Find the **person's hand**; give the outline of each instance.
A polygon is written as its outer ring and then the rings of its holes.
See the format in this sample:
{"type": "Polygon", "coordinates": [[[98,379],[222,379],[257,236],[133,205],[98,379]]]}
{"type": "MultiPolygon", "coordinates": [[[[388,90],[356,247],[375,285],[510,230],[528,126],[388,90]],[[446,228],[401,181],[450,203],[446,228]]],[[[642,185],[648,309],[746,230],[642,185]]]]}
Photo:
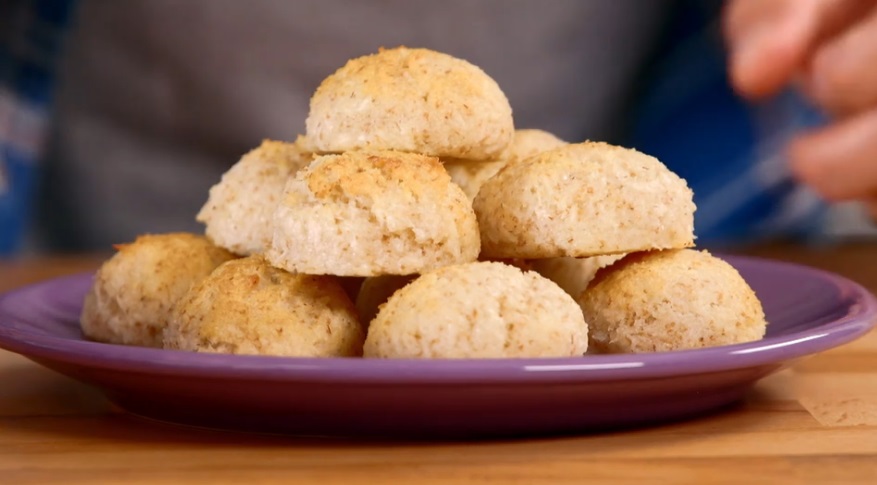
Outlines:
{"type": "Polygon", "coordinates": [[[877,218],[877,7],[877,0],[729,0],[723,15],[724,34],[729,45],[731,82],[740,94],[751,99],[770,95],[790,84],[798,86],[808,98],[832,116],[832,121],[825,127],[813,132],[800,135],[789,147],[789,157],[793,171],[801,180],[829,200],[862,200],[877,218]]]}

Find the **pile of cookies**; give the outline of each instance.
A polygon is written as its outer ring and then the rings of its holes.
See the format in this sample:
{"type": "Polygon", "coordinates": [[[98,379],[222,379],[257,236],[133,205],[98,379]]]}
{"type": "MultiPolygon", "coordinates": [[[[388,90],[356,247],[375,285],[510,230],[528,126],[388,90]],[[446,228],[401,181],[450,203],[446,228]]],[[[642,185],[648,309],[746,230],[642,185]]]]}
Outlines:
{"type": "Polygon", "coordinates": [[[544,131],[515,129],[510,104],[497,83],[475,65],[436,51],[399,47],[352,60],[323,81],[311,99],[305,135],[291,142],[266,141],[245,155],[215,184],[197,218],[206,225],[205,235],[181,234],[144,235],[125,245],[99,269],[84,305],[80,323],[87,338],[102,342],[204,352],[321,357],[446,358],[563,357],[595,352],[655,352],[729,344],[761,339],[767,326],[760,302],[741,276],[726,262],[694,248],[692,192],[682,180],[654,158],[636,151],[598,142],[568,143],[544,131]]]}

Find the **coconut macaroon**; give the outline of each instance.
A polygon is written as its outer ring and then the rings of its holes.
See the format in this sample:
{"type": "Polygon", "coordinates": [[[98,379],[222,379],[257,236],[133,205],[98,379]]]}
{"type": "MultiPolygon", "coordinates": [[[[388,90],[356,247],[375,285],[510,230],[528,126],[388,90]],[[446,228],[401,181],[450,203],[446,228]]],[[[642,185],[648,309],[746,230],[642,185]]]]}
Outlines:
{"type": "Polygon", "coordinates": [[[580,356],[586,352],[588,343],[588,327],[576,302],[555,284],[533,272],[526,272],[497,262],[477,262],[443,268],[423,275],[392,295],[370,325],[364,348],[365,357],[394,358],[480,358],[580,356]]]}
{"type": "Polygon", "coordinates": [[[511,142],[495,161],[480,162],[469,160],[448,159],[444,161],[444,165],[454,182],[462,188],[471,201],[474,198],[482,185],[508,163],[514,163],[567,144],[567,143],[548,132],[536,129],[521,129],[515,131],[511,142]]]}
{"type": "Polygon", "coordinates": [[[632,252],[642,250],[692,247],[693,243],[693,194],[684,181],[655,158],[636,151],[598,142],[585,142],[560,147],[507,166],[483,185],[473,203],[480,226],[483,256],[495,258],[520,258],[581,257],[632,252]]]}
{"type": "Polygon", "coordinates": [[[340,152],[359,149],[396,150],[444,157],[487,160],[496,158],[511,141],[514,128],[511,108],[505,95],[495,81],[480,69],[466,61],[431,50],[400,47],[381,50],[375,54],[353,59],[322,82],[311,99],[309,115],[306,121],[307,136],[318,150],[324,152],[340,152]]]}
{"type": "Polygon", "coordinates": [[[172,307],[192,286],[206,277],[219,265],[234,258],[233,254],[212,244],[206,237],[185,233],[172,233],[157,235],[142,235],[131,243],[117,246],[118,252],[103,264],[96,274],[91,288],[85,298],[80,320],[82,332],[88,339],[108,343],[153,347],[161,347],[161,333],[169,319],[172,307]]]}
{"type": "Polygon", "coordinates": [[[225,263],[189,291],[178,303],[164,332],[164,347],[170,349],[219,353],[311,357],[339,357],[360,355],[364,336],[352,303],[334,277],[326,276],[295,275],[271,266],[260,256],[251,256],[225,263]]]}
{"type": "Polygon", "coordinates": [[[752,289],[732,266],[706,252],[686,249],[633,254],[599,273],[579,301],[590,326],[590,340],[593,348],[602,352],[623,353],[657,352],[699,348],[755,341],[764,336],[767,325],[761,304],[752,289]]]}
{"type": "Polygon", "coordinates": [[[534,271],[557,284],[572,297],[578,299],[600,269],[604,268],[621,259],[624,255],[605,255],[585,258],[552,258],[533,260],[528,261],[534,271]]]}
{"type": "Polygon", "coordinates": [[[246,154],[222,176],[221,181],[210,189],[208,200],[197,215],[196,220],[206,224],[206,235],[217,245],[240,255],[262,254],[270,244],[273,231],[271,223],[273,214],[289,177],[308,164],[314,156],[303,148],[305,142],[300,138],[294,143],[266,140],[259,146],[246,154]]]}
{"type": "Polygon", "coordinates": [[[347,276],[375,276],[385,274],[414,274],[444,266],[476,260],[480,250],[479,232],[474,212],[462,189],[455,185],[436,158],[400,152],[385,151],[381,152],[351,152],[320,157],[290,180],[274,216],[274,236],[267,257],[273,265],[293,272],[347,276]]]}

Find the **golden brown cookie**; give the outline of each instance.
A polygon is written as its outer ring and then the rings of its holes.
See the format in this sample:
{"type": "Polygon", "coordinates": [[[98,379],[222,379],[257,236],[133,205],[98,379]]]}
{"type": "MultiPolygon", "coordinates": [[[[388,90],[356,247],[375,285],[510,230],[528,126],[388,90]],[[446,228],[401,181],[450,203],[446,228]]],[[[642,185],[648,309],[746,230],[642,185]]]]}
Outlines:
{"type": "Polygon", "coordinates": [[[307,135],[317,149],[323,152],[340,152],[363,149],[380,150],[396,150],[445,157],[485,160],[497,157],[510,142],[514,128],[511,108],[505,95],[494,80],[477,67],[463,60],[431,50],[398,47],[351,60],[323,81],[310,101],[310,111],[306,123],[307,135]]]}
{"type": "Polygon", "coordinates": [[[274,236],[267,257],[272,264],[292,272],[346,276],[374,276],[386,274],[414,274],[448,265],[474,261],[480,250],[478,227],[471,205],[460,188],[455,185],[436,158],[400,152],[349,152],[319,157],[306,169],[300,172],[288,183],[283,198],[274,215],[274,236]]]}
{"type": "Polygon", "coordinates": [[[685,182],[656,159],[636,151],[598,142],[587,142],[567,145],[507,166],[483,185],[473,203],[480,227],[483,256],[494,258],[523,258],[580,257],[626,253],[643,250],[692,247],[694,241],[693,226],[694,203],[692,193],[685,182]]]}
{"type": "Polygon", "coordinates": [[[482,358],[579,356],[587,351],[588,327],[576,302],[554,283],[533,272],[525,272],[505,264],[493,262],[477,262],[443,268],[423,275],[392,295],[370,325],[364,349],[365,357],[396,358],[482,358]]]}
{"type": "Polygon", "coordinates": [[[194,287],[179,301],[165,330],[163,343],[165,348],[202,352],[309,357],[339,357],[360,355],[364,336],[352,303],[336,279],[329,276],[295,275],[271,266],[260,256],[252,256],[225,263],[194,287]]]}
{"type": "Polygon", "coordinates": [[[134,242],[117,246],[118,252],[103,264],[95,276],[93,285],[85,299],[80,321],[83,333],[87,338],[101,342],[139,346],[160,347],[162,330],[169,319],[172,307],[192,286],[207,276],[219,265],[235,257],[231,253],[214,245],[206,237],[185,233],[172,233],[168,234],[138,236],[134,242]]]}
{"type": "Polygon", "coordinates": [[[736,270],[726,262],[703,251],[685,249],[632,254],[601,272],[580,298],[580,303],[591,330],[591,346],[602,352],[656,352],[699,348],[747,342],[762,339],[767,325],[761,304],[753,291],[736,270]]]}

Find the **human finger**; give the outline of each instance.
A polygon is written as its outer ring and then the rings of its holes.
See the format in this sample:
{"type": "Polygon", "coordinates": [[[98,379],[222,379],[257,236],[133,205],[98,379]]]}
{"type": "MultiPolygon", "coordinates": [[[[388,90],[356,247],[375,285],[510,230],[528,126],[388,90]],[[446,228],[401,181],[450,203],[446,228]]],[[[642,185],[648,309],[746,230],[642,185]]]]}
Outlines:
{"type": "Polygon", "coordinates": [[[867,18],[819,48],[806,74],[806,94],[817,104],[829,112],[841,115],[857,112],[877,105],[877,12],[872,12],[867,18]]]}
{"type": "Polygon", "coordinates": [[[789,155],[792,169],[796,176],[826,198],[830,200],[846,200],[863,199],[877,193],[877,110],[873,110],[839,121],[813,132],[801,135],[790,144],[789,155]]]}

